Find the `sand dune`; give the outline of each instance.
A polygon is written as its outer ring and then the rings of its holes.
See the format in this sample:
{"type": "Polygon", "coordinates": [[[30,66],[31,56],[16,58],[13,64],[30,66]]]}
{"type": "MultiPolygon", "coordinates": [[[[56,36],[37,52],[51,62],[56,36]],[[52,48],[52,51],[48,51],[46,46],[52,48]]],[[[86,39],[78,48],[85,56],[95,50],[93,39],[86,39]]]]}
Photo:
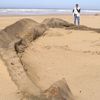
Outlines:
{"type": "Polygon", "coordinates": [[[1,70],[0,72],[1,82],[0,87],[1,91],[4,89],[5,91],[1,92],[0,92],[0,97],[4,100],[19,100],[23,97],[22,96],[21,94],[16,94],[18,93],[18,89],[22,92],[26,94],[36,94],[40,93],[40,89],[43,91],[49,88],[54,82],[63,78],[65,78],[66,79],[71,90],[77,100],[98,100],[99,96],[100,88],[99,89],[100,79],[99,69],[100,63],[99,64],[100,54],[100,47],[99,49],[100,43],[100,38],[99,29],[92,28],[84,26],[81,26],[78,28],[72,24],[65,21],[61,19],[56,18],[43,20],[41,24],[36,22],[36,21],[29,19],[23,19],[19,21],[14,24],[7,27],[3,30],[0,33],[0,52],[1,56],[0,63],[1,70]],[[7,82],[8,83],[4,84],[3,83],[7,82]],[[35,38],[40,37],[37,39],[35,38]]]}

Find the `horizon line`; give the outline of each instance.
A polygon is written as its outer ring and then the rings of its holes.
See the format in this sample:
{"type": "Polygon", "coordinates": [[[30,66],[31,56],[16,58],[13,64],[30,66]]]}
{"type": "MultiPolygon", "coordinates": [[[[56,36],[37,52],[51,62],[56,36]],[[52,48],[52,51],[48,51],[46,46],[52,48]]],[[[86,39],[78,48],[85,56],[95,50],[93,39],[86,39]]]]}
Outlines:
{"type": "MultiPolygon", "coordinates": [[[[60,7],[58,8],[54,8],[48,7],[50,8],[43,7],[45,8],[41,7],[43,8],[35,7],[34,8],[28,7],[0,7],[0,9],[65,9],[70,10],[74,8],[64,8],[60,7]]],[[[100,9],[94,8],[95,9],[91,8],[82,8],[82,10],[100,10],[100,9]]]]}

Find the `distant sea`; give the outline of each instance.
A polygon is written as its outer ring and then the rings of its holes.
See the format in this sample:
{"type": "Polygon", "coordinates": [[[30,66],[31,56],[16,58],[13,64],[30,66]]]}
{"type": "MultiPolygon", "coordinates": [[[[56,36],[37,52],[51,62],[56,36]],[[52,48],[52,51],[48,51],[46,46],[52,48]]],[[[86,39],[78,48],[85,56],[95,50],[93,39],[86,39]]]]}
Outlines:
{"type": "MultiPolygon", "coordinates": [[[[68,9],[70,10],[66,9],[0,9],[0,15],[44,15],[57,14],[72,14],[72,10],[68,9]]],[[[82,10],[81,13],[84,14],[100,14],[100,10],[82,10]]]]}

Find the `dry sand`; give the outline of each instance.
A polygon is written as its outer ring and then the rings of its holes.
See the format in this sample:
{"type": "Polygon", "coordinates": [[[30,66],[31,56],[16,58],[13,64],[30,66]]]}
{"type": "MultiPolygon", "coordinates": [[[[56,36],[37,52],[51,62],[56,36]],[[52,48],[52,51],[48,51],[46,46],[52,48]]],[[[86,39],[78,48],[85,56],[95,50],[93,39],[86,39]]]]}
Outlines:
{"type": "MultiPolygon", "coordinates": [[[[100,85],[99,87],[100,81],[100,60],[99,62],[100,56],[100,34],[95,32],[90,31],[68,30],[57,28],[53,29],[52,28],[47,31],[46,30],[46,35],[41,37],[34,42],[31,43],[24,53],[22,59],[25,65],[27,65],[28,73],[32,80],[36,78],[36,81],[41,88],[44,89],[48,88],[51,84],[58,80],[62,78],[66,79],[70,88],[75,96],[77,100],[98,100],[100,97],[100,85]],[[34,78],[34,73],[38,75],[34,78]]],[[[21,96],[16,92],[18,92],[17,88],[13,82],[12,82],[10,77],[7,71],[6,67],[2,61],[1,59],[0,61],[0,100],[20,100],[21,96]]],[[[2,29],[20,19],[25,18],[31,18],[39,22],[43,21],[43,19],[48,18],[55,17],[67,20],[67,21],[72,22],[72,16],[58,15],[52,16],[46,15],[48,16],[14,16],[0,17],[0,29],[2,29]]],[[[82,20],[81,24],[84,25],[95,28],[99,28],[100,26],[100,16],[82,16],[81,19],[82,20]]]]}
{"type": "MultiPolygon", "coordinates": [[[[23,18],[30,18],[37,21],[37,22],[41,22],[46,18],[53,18],[51,17],[56,18],[60,18],[65,20],[71,23],[73,23],[73,16],[69,15],[48,15],[42,16],[43,15],[39,16],[0,16],[0,29],[2,29],[9,25],[14,23],[15,22],[23,18]]],[[[100,26],[100,16],[90,15],[82,15],[81,18],[81,24],[84,25],[95,28],[99,28],[100,26]]]]}
{"type": "Polygon", "coordinates": [[[16,86],[11,79],[8,72],[6,67],[3,61],[0,59],[0,100],[19,100],[19,96],[20,97],[17,93],[18,91],[16,86]]]}

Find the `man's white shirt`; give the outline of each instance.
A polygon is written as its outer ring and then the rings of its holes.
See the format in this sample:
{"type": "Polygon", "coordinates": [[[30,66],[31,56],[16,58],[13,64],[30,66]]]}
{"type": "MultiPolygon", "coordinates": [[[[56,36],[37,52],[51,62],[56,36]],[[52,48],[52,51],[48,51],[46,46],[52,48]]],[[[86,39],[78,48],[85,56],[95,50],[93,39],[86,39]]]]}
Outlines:
{"type": "Polygon", "coordinates": [[[75,10],[73,11],[73,15],[76,14],[79,18],[80,16],[80,12],[76,11],[81,9],[79,8],[81,7],[76,8],[76,7],[72,10],[75,10]]]}

